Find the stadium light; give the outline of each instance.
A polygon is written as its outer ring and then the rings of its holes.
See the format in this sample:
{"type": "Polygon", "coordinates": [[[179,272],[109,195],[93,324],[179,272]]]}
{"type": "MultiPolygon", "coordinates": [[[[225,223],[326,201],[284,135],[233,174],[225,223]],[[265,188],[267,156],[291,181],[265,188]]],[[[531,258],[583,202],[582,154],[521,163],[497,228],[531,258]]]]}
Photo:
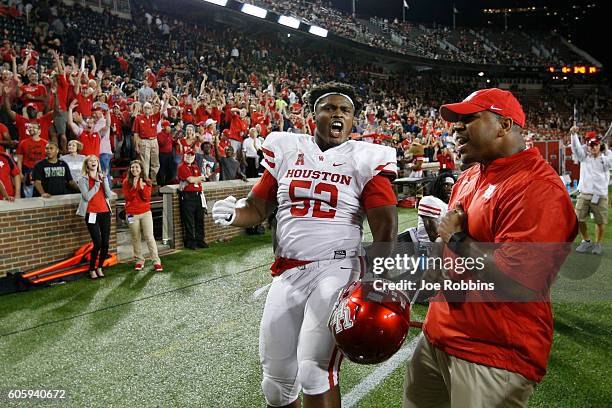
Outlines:
{"type": "Polygon", "coordinates": [[[484,72],[482,72],[482,71],[478,73],[478,76],[483,77],[485,75],[484,72]]]}
{"type": "Polygon", "coordinates": [[[328,30],[325,29],[317,26],[311,25],[309,29],[309,33],[322,37],[327,37],[328,33],[328,30]]]}
{"type": "Polygon", "coordinates": [[[264,9],[250,4],[244,4],[241,9],[242,12],[259,18],[266,18],[267,14],[267,10],[264,9]]]}
{"type": "Polygon", "coordinates": [[[278,20],[278,23],[282,25],[290,27],[296,29],[298,29],[300,25],[300,21],[295,18],[287,16],[281,15],[278,20]]]}
{"type": "Polygon", "coordinates": [[[204,1],[221,6],[226,6],[228,1],[229,0],[204,0],[204,1]]]}

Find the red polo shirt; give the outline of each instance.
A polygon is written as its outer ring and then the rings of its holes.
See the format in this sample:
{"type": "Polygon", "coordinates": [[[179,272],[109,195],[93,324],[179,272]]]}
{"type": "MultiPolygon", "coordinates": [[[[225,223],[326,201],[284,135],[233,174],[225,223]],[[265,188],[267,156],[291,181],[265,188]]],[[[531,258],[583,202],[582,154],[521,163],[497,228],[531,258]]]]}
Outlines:
{"type": "Polygon", "coordinates": [[[100,135],[96,132],[89,132],[84,129],[80,135],[79,134],[79,139],[83,146],[81,154],[86,156],[90,155],[94,155],[98,157],[100,156],[100,142],[101,144],[100,135]]]}
{"type": "Polygon", "coordinates": [[[158,132],[157,137],[159,149],[159,153],[167,154],[171,154],[173,148],[174,142],[172,134],[164,131],[163,131],[159,133],[158,132]]]}
{"type": "MultiPolygon", "coordinates": [[[[187,178],[192,176],[196,177],[202,175],[200,169],[195,161],[190,165],[189,165],[183,161],[179,164],[177,172],[179,181],[187,181],[187,178]]],[[[195,183],[188,183],[182,191],[189,192],[201,192],[202,188],[201,183],[193,184],[195,183]]]]}
{"type": "MultiPolygon", "coordinates": [[[[553,335],[553,319],[549,299],[548,288],[568,253],[557,250],[549,253],[540,249],[536,256],[512,259],[514,254],[507,249],[502,248],[495,251],[495,262],[499,269],[516,282],[538,293],[542,302],[445,302],[442,294],[430,304],[423,330],[428,339],[435,347],[461,359],[518,373],[531,380],[539,382],[545,373],[553,335]]],[[[560,179],[551,166],[546,163],[535,147],[509,157],[496,160],[485,167],[477,165],[464,172],[453,189],[449,205],[450,210],[460,201],[467,214],[468,233],[475,241],[490,243],[555,243],[572,242],[576,236],[577,226],[575,212],[567,192],[560,179]]],[[[475,293],[466,291],[466,297],[475,293]]]]}
{"type": "Polygon", "coordinates": [[[445,169],[454,170],[455,168],[455,163],[453,158],[452,155],[446,155],[440,154],[436,156],[440,166],[440,169],[445,169]]]}
{"type": "Polygon", "coordinates": [[[92,112],[94,100],[92,95],[87,96],[83,95],[83,89],[77,94],[75,96],[76,101],[77,99],[78,105],[76,109],[83,117],[87,118],[92,116],[92,112]]]}
{"type": "Polygon", "coordinates": [[[243,140],[243,136],[247,129],[247,123],[237,114],[232,114],[231,119],[230,131],[228,137],[231,139],[236,140],[242,142],[243,140]]]}
{"type": "Polygon", "coordinates": [[[138,133],[139,139],[153,139],[157,137],[157,121],[158,123],[157,115],[152,115],[147,117],[145,114],[143,114],[138,116],[134,122],[133,129],[133,133],[138,133]]]}
{"type": "Polygon", "coordinates": [[[125,208],[126,214],[135,215],[143,214],[150,210],[151,186],[145,183],[143,188],[138,187],[136,188],[129,184],[127,176],[123,182],[122,189],[125,199],[125,208]]]}

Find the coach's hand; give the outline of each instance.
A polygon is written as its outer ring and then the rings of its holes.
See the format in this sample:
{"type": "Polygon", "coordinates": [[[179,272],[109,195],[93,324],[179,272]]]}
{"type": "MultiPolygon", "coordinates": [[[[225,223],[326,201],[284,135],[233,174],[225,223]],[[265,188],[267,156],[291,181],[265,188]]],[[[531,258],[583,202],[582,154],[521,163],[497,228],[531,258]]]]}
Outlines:
{"type": "Polygon", "coordinates": [[[454,209],[448,211],[445,215],[441,220],[438,226],[438,233],[439,235],[445,243],[448,243],[451,237],[454,233],[464,231],[467,225],[467,216],[463,208],[461,203],[457,203],[454,209]]]}
{"type": "Polygon", "coordinates": [[[236,197],[230,196],[225,199],[217,201],[213,206],[212,212],[212,216],[215,223],[224,226],[228,226],[232,224],[235,219],[236,211],[236,197]]]}

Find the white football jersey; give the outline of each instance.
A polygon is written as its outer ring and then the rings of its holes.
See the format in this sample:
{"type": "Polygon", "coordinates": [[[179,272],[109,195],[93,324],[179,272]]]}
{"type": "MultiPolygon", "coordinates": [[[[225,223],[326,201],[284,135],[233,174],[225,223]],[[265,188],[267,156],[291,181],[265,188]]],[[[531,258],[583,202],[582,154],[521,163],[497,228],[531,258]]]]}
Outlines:
{"type": "Polygon", "coordinates": [[[360,200],[364,186],[378,173],[394,178],[397,174],[396,152],[393,148],[351,140],[323,152],[316,143],[313,136],[281,132],[273,132],[267,136],[263,145],[264,159],[262,165],[276,178],[278,185],[277,200],[278,204],[276,237],[278,241],[277,256],[291,259],[311,261],[337,259],[362,255],[362,228],[365,212],[360,200]]]}

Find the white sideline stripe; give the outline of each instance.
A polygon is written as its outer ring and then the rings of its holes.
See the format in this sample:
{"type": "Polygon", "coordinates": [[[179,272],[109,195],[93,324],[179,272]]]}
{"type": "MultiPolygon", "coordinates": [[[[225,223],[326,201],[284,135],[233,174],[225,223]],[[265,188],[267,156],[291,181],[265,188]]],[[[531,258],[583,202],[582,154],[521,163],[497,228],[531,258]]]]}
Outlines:
{"type": "Polygon", "coordinates": [[[259,297],[268,290],[271,284],[272,283],[269,283],[259,288],[253,292],[252,297],[253,299],[257,299],[259,297]]]}
{"type": "MultiPolygon", "coordinates": [[[[342,408],[350,408],[357,404],[360,400],[370,392],[397,368],[404,362],[412,357],[418,341],[420,337],[420,335],[415,338],[392,357],[381,365],[348,393],[342,397],[342,408]]],[[[398,394],[400,394],[402,390],[397,390],[398,394]]]]}

